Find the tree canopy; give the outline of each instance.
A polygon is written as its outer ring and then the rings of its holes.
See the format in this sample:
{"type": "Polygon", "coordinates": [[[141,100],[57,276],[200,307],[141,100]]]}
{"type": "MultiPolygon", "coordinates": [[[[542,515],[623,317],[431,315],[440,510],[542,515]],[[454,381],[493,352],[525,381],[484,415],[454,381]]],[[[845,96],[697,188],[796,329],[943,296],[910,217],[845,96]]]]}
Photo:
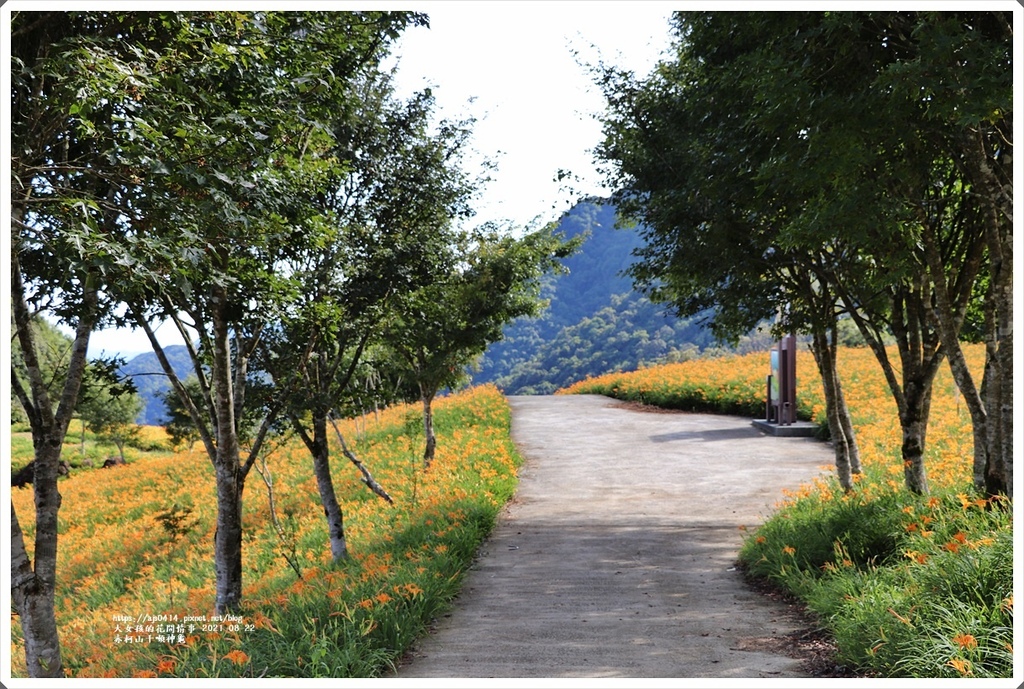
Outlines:
{"type": "MultiPolygon", "coordinates": [[[[682,12],[674,14],[675,53],[644,79],[603,65],[596,71],[608,101],[604,140],[597,153],[618,190],[616,201],[626,218],[640,223],[646,242],[631,273],[653,298],[673,304],[684,316],[711,309],[713,330],[732,337],[764,318],[778,318],[779,328],[815,331],[819,366],[827,366],[837,316],[849,312],[878,357],[900,411],[908,488],[927,491],[922,459],[931,380],[945,355],[957,369],[957,341],[983,265],[992,279],[1004,280],[1011,234],[1008,195],[1012,87],[1010,14],[995,12],[682,12]],[[894,365],[882,343],[885,336],[895,336],[900,362],[894,365]]],[[[1012,343],[1009,292],[989,288],[990,382],[998,388],[1007,384],[1006,345],[1012,343]]],[[[975,444],[992,491],[1007,491],[1006,437],[995,446],[975,444]]],[[[842,387],[823,367],[823,379],[838,404],[842,387]]],[[[957,382],[970,391],[963,365],[957,382]]],[[[1006,429],[1007,418],[988,426],[1006,429]]],[[[986,422],[978,409],[976,427],[986,422]]]]}

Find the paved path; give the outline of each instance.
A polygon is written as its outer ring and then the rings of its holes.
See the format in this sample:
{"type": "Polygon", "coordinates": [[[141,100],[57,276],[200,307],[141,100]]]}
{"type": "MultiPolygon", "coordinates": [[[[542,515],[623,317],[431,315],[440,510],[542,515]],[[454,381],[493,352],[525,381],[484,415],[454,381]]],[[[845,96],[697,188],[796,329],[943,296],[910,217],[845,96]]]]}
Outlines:
{"type": "Polygon", "coordinates": [[[771,651],[782,636],[799,628],[786,607],[748,589],[734,565],[742,536],[739,526],[761,523],[786,487],[793,488],[817,475],[833,458],[826,445],[809,439],[768,437],[752,427],[749,419],[698,414],[641,412],[600,396],[511,397],[514,440],[525,459],[519,489],[481,551],[450,614],[439,621],[434,632],[415,647],[396,677],[593,678],[720,677],[724,678],[803,677],[798,661],[771,651]]]}

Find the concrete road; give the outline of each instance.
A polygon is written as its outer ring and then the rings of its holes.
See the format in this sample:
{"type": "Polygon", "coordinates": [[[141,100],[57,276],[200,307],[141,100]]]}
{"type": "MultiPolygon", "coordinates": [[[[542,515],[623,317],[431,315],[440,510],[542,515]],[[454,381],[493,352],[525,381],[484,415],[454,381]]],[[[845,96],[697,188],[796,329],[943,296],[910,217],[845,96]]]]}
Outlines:
{"type": "Polygon", "coordinates": [[[827,445],[807,438],[777,438],[753,429],[750,419],[714,415],[640,412],[601,396],[512,397],[513,438],[525,460],[516,497],[504,511],[468,577],[451,613],[439,620],[432,634],[419,642],[400,667],[395,677],[552,678],[737,678],[804,677],[798,661],[778,652],[782,637],[800,627],[789,608],[748,589],[735,565],[744,527],[754,527],[769,514],[784,488],[794,488],[821,473],[834,459],[827,445]]]}

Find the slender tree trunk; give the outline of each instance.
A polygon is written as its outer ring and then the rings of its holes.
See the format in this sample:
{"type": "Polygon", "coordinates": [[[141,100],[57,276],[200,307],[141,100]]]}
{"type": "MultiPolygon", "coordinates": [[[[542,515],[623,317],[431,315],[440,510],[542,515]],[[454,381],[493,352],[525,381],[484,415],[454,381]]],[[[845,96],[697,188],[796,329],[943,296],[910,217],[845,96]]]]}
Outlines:
{"type": "MultiPolygon", "coordinates": [[[[1012,500],[1013,496],[1013,471],[1014,459],[1013,436],[1014,411],[1013,358],[1012,289],[1011,278],[1003,276],[998,279],[999,290],[1003,292],[999,298],[998,308],[1000,312],[999,344],[995,359],[997,363],[999,385],[997,399],[993,399],[989,407],[998,413],[1000,421],[998,429],[989,448],[989,456],[998,459],[998,465],[993,472],[998,480],[986,481],[986,490],[989,495],[1004,494],[1012,500]]],[[[1009,271],[1010,258],[1004,258],[1002,270],[1009,271]]],[[[1012,239],[1007,239],[1007,244],[1011,243],[1012,239]]]]}
{"type": "MultiPolygon", "coordinates": [[[[994,202],[987,205],[986,239],[991,265],[990,304],[987,308],[992,312],[990,334],[986,343],[987,357],[986,408],[990,413],[987,431],[988,447],[988,460],[985,473],[985,490],[988,495],[1004,494],[1013,499],[1013,333],[1012,246],[1011,209],[994,202]]],[[[990,166],[983,160],[981,176],[988,179],[988,197],[997,197],[996,184],[990,166]]]]}
{"type": "Polygon", "coordinates": [[[848,407],[846,403],[838,367],[838,334],[835,325],[831,329],[831,338],[830,342],[832,378],[834,386],[835,402],[838,420],[845,439],[847,450],[847,457],[852,474],[861,474],[862,470],[859,448],[848,407]]]}
{"type": "Polygon", "coordinates": [[[836,374],[835,381],[836,407],[841,427],[847,443],[847,454],[851,473],[856,474],[862,473],[862,467],[859,449],[848,406],[845,401],[840,378],[836,374]]]}
{"type": "Polygon", "coordinates": [[[435,456],[436,440],[433,422],[432,403],[435,393],[429,390],[421,384],[420,386],[423,409],[423,417],[425,440],[425,449],[423,457],[424,461],[424,467],[428,469],[435,456]]]}
{"type": "Polygon", "coordinates": [[[347,548],[345,536],[342,510],[336,495],[329,462],[330,454],[327,430],[327,415],[317,410],[313,420],[314,437],[309,448],[313,458],[313,467],[328,528],[328,534],[333,562],[339,562],[347,557],[347,548]]]}
{"type": "Polygon", "coordinates": [[[921,243],[934,291],[936,320],[942,344],[945,349],[952,375],[971,416],[973,437],[973,482],[976,489],[983,490],[985,486],[985,476],[989,453],[987,437],[988,413],[985,403],[967,363],[960,341],[960,332],[976,279],[982,267],[985,246],[984,232],[965,222],[962,231],[962,251],[944,259],[936,225],[922,206],[921,215],[921,243]]]}
{"type": "Polygon", "coordinates": [[[814,346],[813,350],[822,382],[826,405],[826,413],[835,456],[837,477],[844,491],[849,492],[853,490],[847,434],[843,428],[838,405],[835,368],[836,352],[829,344],[827,334],[819,329],[815,329],[813,336],[814,346]]]}
{"type": "Polygon", "coordinates": [[[215,608],[219,614],[238,610],[242,595],[242,478],[240,474],[239,451],[233,394],[231,359],[229,344],[229,324],[224,316],[228,301],[227,291],[223,285],[216,285],[212,288],[211,311],[213,334],[212,384],[214,391],[216,427],[216,449],[214,460],[216,479],[218,513],[215,540],[216,597],[215,608]]]}
{"type": "Polygon", "coordinates": [[[985,408],[993,410],[984,429],[984,438],[986,457],[983,473],[983,489],[988,496],[1002,494],[1012,498],[1012,380],[1007,380],[1007,368],[1012,374],[1012,359],[1008,354],[1011,350],[1006,341],[997,344],[987,343],[985,371],[982,394],[985,408]]]}
{"type": "MultiPolygon", "coordinates": [[[[1013,240],[1012,127],[1006,119],[970,129],[959,145],[965,172],[972,185],[972,194],[978,199],[982,214],[989,273],[989,290],[985,300],[986,324],[986,356],[984,376],[978,398],[972,399],[964,392],[974,425],[975,452],[974,483],[989,495],[1004,494],[1012,498],[1013,482],[1013,240]]],[[[937,258],[937,254],[929,259],[930,266],[937,258]]]]}
{"type": "Polygon", "coordinates": [[[812,331],[812,349],[822,382],[826,405],[826,413],[836,458],[837,476],[843,489],[847,492],[853,489],[852,474],[861,474],[861,461],[852,422],[842,389],[837,363],[838,351],[836,316],[837,297],[836,290],[842,288],[826,268],[828,264],[826,260],[817,262],[818,267],[812,272],[794,276],[797,291],[802,292],[808,304],[814,308],[812,331]]]}
{"type": "Polygon", "coordinates": [[[890,296],[891,310],[891,327],[896,340],[902,369],[897,378],[897,372],[881,342],[857,314],[853,314],[858,326],[882,367],[898,410],[902,433],[901,450],[906,488],[914,493],[925,494],[929,491],[924,460],[925,443],[932,391],[932,383],[944,357],[944,349],[940,344],[930,297],[931,290],[926,288],[922,280],[912,285],[900,285],[892,289],[890,296]]]}
{"type": "MultiPolygon", "coordinates": [[[[972,475],[974,487],[978,490],[984,490],[986,482],[986,471],[989,464],[988,414],[982,392],[976,386],[958,338],[951,334],[945,336],[943,340],[947,350],[951,373],[968,409],[972,423],[973,445],[973,458],[972,475]]],[[[987,362],[983,376],[990,370],[987,362]]]]}

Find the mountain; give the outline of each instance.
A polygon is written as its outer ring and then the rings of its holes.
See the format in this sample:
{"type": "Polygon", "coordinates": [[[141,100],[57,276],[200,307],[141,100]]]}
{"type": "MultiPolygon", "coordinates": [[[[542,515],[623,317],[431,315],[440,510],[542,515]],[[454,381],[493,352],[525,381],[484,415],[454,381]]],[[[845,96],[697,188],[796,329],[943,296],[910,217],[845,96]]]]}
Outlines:
{"type": "Polygon", "coordinates": [[[679,319],[634,290],[630,279],[622,274],[633,261],[632,252],[643,244],[637,230],[615,228],[615,207],[594,200],[577,204],[560,219],[559,229],[568,237],[587,235],[579,252],[564,262],[569,273],[545,278],[541,293],[551,304],[540,317],[516,319],[505,328],[503,339],[489,346],[472,377],[473,384],[492,382],[508,394],[546,394],[591,375],[634,370],[642,365],[691,358],[714,344],[714,338],[693,319],[679,319]]]}
{"type": "MultiPolygon", "coordinates": [[[[137,418],[137,423],[144,425],[163,425],[167,419],[166,407],[160,396],[170,389],[170,384],[155,354],[151,352],[136,356],[119,369],[121,375],[131,378],[134,382],[140,396],[144,400],[145,405],[137,418]]],[[[164,351],[176,375],[183,380],[194,370],[186,345],[167,346],[164,351]]]]}

